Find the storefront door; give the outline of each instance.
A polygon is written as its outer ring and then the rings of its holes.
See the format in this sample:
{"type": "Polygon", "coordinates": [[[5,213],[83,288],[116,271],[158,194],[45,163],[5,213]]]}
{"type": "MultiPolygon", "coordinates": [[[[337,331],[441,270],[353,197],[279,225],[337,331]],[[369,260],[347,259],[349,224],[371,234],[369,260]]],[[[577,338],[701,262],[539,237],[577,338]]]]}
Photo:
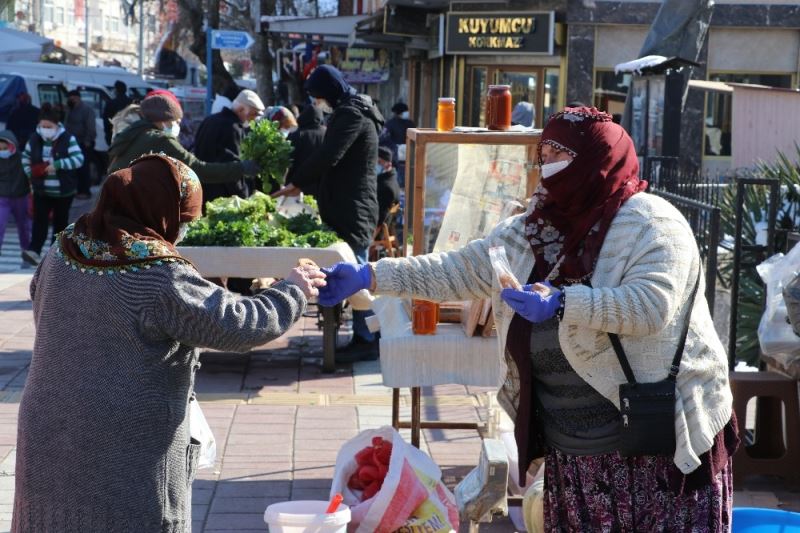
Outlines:
{"type": "MultiPolygon", "coordinates": [[[[503,84],[511,86],[512,105],[515,110],[520,102],[527,101],[532,105],[534,127],[541,128],[544,119],[556,110],[559,87],[559,68],[522,66],[513,67],[499,66],[470,66],[467,79],[468,87],[467,97],[468,97],[466,117],[470,126],[484,126],[485,98],[490,84],[503,84]]],[[[531,114],[521,112],[526,106],[522,105],[515,116],[527,118],[531,114]]]]}

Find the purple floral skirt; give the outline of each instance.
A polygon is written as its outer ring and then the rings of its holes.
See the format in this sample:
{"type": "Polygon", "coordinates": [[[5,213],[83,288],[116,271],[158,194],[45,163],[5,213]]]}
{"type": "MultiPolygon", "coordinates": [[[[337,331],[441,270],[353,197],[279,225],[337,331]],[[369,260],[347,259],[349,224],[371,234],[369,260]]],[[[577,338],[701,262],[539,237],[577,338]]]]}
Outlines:
{"type": "Polygon", "coordinates": [[[614,453],[592,456],[573,456],[551,449],[546,456],[544,507],[545,530],[549,532],[685,532],[689,533],[726,532],[730,530],[733,495],[732,480],[732,468],[730,460],[711,478],[710,482],[694,490],[686,490],[680,482],[676,483],[682,476],[670,457],[654,456],[624,457],[614,453]]]}

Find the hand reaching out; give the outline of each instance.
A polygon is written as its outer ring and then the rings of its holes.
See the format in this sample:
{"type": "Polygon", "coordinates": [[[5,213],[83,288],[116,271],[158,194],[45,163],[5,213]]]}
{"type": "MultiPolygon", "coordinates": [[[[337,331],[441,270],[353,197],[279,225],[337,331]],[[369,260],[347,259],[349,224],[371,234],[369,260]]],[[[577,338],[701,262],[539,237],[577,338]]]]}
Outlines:
{"type": "Polygon", "coordinates": [[[307,298],[315,297],[319,295],[319,288],[326,286],[326,275],[318,268],[310,266],[302,266],[293,268],[285,280],[296,285],[301,289],[307,298]]]}

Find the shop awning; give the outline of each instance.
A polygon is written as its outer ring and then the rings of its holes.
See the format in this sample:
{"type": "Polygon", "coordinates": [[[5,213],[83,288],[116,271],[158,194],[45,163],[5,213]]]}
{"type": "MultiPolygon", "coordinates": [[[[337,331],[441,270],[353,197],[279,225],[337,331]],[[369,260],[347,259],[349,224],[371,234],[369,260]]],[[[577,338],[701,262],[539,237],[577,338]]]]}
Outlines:
{"type": "Polygon", "coordinates": [[[285,17],[276,18],[264,16],[262,22],[268,32],[273,34],[290,35],[294,34],[305,36],[309,35],[322,37],[326,42],[333,43],[358,44],[355,35],[356,24],[369,17],[363,15],[326,17],[314,18],[297,18],[289,19],[285,17]]]}
{"type": "Polygon", "coordinates": [[[0,29],[0,61],[39,61],[42,54],[47,52],[52,48],[53,44],[52,39],[45,38],[33,33],[16,30],[11,28],[4,27],[0,29]]]}
{"type": "Polygon", "coordinates": [[[705,91],[733,93],[733,87],[723,82],[703,80],[689,80],[688,84],[689,88],[692,88],[705,91]]]}

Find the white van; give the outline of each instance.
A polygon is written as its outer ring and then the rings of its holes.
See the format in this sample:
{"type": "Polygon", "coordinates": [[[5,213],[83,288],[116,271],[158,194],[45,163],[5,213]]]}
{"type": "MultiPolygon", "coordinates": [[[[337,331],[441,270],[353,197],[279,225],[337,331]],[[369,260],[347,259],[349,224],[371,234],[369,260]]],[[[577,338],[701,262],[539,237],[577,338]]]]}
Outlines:
{"type": "Polygon", "coordinates": [[[91,106],[95,112],[97,125],[97,135],[95,143],[95,150],[105,153],[108,149],[104,132],[105,128],[102,117],[106,105],[113,96],[114,83],[118,80],[123,81],[128,86],[128,94],[131,98],[140,99],[151,89],[155,88],[141,77],[117,67],[81,67],[66,65],[31,62],[0,62],[0,74],[19,75],[24,79],[28,93],[30,94],[33,105],[40,107],[42,103],[62,104],[66,109],[66,97],[69,90],[78,89],[85,104],[91,106]]]}

